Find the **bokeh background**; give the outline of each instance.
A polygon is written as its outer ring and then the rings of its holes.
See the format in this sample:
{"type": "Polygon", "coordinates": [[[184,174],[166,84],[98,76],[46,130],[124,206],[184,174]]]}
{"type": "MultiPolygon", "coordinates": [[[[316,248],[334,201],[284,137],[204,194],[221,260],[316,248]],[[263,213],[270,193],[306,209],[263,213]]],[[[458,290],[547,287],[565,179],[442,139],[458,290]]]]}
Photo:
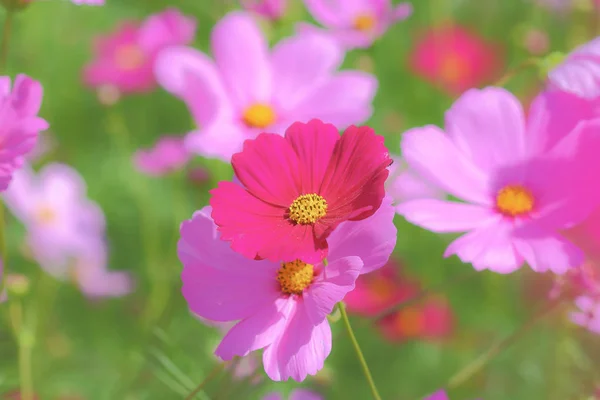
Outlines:
{"type": "MultiPolygon", "coordinates": [[[[110,32],[124,19],[141,20],[170,6],[199,21],[194,47],[208,52],[211,27],[229,11],[240,7],[234,0],[109,0],[105,7],[77,7],[64,0],[36,2],[15,17],[5,74],[25,73],[42,82],[45,94],[41,115],[50,122],[51,129],[43,134],[50,149],[33,164],[36,169],[51,161],[65,162],[85,177],[89,197],[100,205],[107,217],[107,238],[110,248],[109,268],[131,272],[136,290],[124,297],[97,300],[86,298],[75,285],[52,278],[35,264],[23,249],[24,227],[7,213],[8,271],[26,276],[29,286],[21,297],[24,325],[30,328],[32,352],[29,356],[35,392],[41,399],[182,400],[218,363],[212,354],[221,334],[218,329],[205,325],[190,314],[180,292],[180,265],[176,253],[179,223],[207,204],[209,189],[233,175],[229,164],[195,157],[185,169],[163,177],[148,177],[134,168],[131,155],[140,148],[150,146],[162,135],[190,131],[194,124],[184,104],[160,88],[149,93],[123,96],[113,105],[102,104],[96,91],[82,84],[82,67],[91,61],[93,37],[110,32]]],[[[504,338],[521,329],[547,301],[548,278],[522,271],[505,276],[488,272],[477,273],[456,258],[444,259],[441,254],[451,237],[441,237],[410,225],[396,216],[399,234],[392,267],[401,271],[401,282],[411,282],[405,290],[404,299],[420,296],[394,318],[387,332],[370,317],[354,315],[352,321],[383,399],[419,399],[445,385],[455,373],[504,338]],[[434,330],[420,322],[428,299],[435,299],[434,330]]],[[[425,78],[411,68],[411,60],[421,38],[432,30],[457,26],[467,31],[488,50],[493,65],[478,86],[492,83],[530,58],[566,51],[596,36],[600,16],[590,1],[575,1],[563,8],[527,0],[413,0],[414,13],[410,18],[391,27],[371,48],[348,52],[343,67],[374,72],[380,83],[371,120],[365,122],[385,137],[390,152],[398,155],[401,133],[414,126],[443,123],[443,114],[459,93],[444,86],[444,76],[425,78]]],[[[596,337],[569,323],[562,309],[522,334],[472,378],[451,391],[452,399],[523,400],[592,400],[598,377],[596,337]]],[[[274,383],[264,376],[261,368],[241,380],[226,372],[209,382],[197,399],[256,399],[273,390],[285,393],[297,387],[311,387],[329,399],[367,399],[371,396],[341,323],[333,323],[334,346],[322,373],[302,383],[274,383]]],[[[0,313],[0,392],[15,398],[19,385],[19,361],[7,302],[0,313]]],[[[313,21],[300,0],[291,0],[282,19],[273,23],[257,16],[271,43],[293,33],[297,21],[313,21]]],[[[544,82],[537,69],[523,69],[505,84],[527,104],[544,82]]],[[[385,296],[385,282],[374,290],[385,296]]],[[[478,73],[460,65],[466,75],[478,73]]],[[[439,49],[452,51],[452,46],[444,43],[439,49]]],[[[442,44],[448,34],[436,36],[442,44]]]]}

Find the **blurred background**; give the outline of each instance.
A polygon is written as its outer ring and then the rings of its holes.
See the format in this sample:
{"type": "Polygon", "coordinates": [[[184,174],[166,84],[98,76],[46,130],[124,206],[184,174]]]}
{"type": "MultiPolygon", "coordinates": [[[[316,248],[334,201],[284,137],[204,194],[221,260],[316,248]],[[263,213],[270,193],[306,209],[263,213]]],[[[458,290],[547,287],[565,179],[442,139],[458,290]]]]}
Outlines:
{"type": "MultiPolygon", "coordinates": [[[[229,164],[194,156],[185,166],[158,177],[135,168],[134,155],[139,149],[152,147],[162,135],[185,133],[195,128],[185,104],[157,86],[144,93],[121,94],[106,87],[89,87],[82,78],[82,69],[94,59],[93,38],[114,32],[124,20],[140,21],[171,6],[198,21],[193,47],[209,53],[210,33],[214,24],[231,10],[242,8],[237,2],[221,0],[107,0],[105,7],[77,6],[65,0],[35,2],[14,16],[4,75],[25,73],[42,82],[45,92],[41,114],[50,124],[31,163],[35,171],[52,162],[64,163],[78,172],[87,184],[87,196],[99,205],[106,217],[107,269],[128,273],[123,291],[92,296],[77,284],[77,277],[56,278],[39,266],[25,245],[25,227],[6,210],[7,269],[10,302],[0,305],[0,397],[19,400],[19,373],[30,377],[37,399],[87,400],[184,399],[218,364],[212,353],[222,333],[191,315],[181,294],[180,265],[176,252],[180,223],[208,203],[208,190],[233,175],[229,164]]],[[[355,329],[383,399],[416,400],[446,385],[454,374],[503,339],[520,330],[546,302],[552,279],[523,270],[506,276],[487,272],[478,273],[455,258],[443,259],[443,250],[452,237],[442,237],[410,225],[397,216],[398,242],[393,258],[382,272],[361,279],[354,294],[347,301],[355,329]]],[[[372,117],[365,123],[384,136],[391,153],[398,155],[401,133],[414,126],[443,123],[443,113],[464,89],[495,83],[528,60],[558,52],[566,52],[598,35],[600,14],[591,0],[413,0],[413,15],[393,25],[369,48],[348,51],[342,68],[370,71],[380,80],[372,117]],[[437,60],[431,68],[418,64],[422,52],[437,60]]],[[[570,323],[563,309],[520,334],[480,371],[450,392],[453,399],[520,400],[592,400],[599,380],[597,338],[570,323]]],[[[272,391],[287,393],[297,387],[311,388],[328,399],[367,399],[371,396],[341,323],[332,323],[335,345],[323,371],[302,383],[268,381],[257,358],[235,362],[233,368],[208,382],[196,399],[258,399],[272,391]]],[[[276,21],[254,14],[271,43],[294,33],[298,21],[315,22],[300,0],[289,0],[283,15],[276,21]]],[[[504,85],[527,104],[542,86],[544,77],[535,69],[522,69],[504,85]]],[[[7,14],[0,10],[0,25],[7,14]]]]}

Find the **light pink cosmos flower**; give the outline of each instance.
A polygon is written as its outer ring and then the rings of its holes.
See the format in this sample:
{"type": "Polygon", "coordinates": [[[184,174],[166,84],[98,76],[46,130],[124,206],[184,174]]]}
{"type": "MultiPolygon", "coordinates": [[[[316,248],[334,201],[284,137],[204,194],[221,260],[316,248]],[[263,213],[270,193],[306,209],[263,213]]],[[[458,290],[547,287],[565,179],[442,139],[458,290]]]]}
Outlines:
{"type": "Polygon", "coordinates": [[[446,197],[444,192],[409,168],[408,164],[400,157],[392,157],[393,163],[388,168],[390,172],[386,184],[386,191],[393,199],[395,205],[409,200],[424,198],[444,199],[446,197]]]}
{"type": "Polygon", "coordinates": [[[325,31],[310,24],[300,23],[297,30],[310,32],[321,31],[330,34],[344,48],[349,49],[370,47],[374,41],[385,33],[390,26],[409,17],[413,13],[412,5],[406,2],[393,6],[390,0],[304,0],[305,5],[316,21],[329,30],[325,31]]]}
{"type": "Polygon", "coordinates": [[[98,39],[95,49],[96,53],[96,59],[86,66],[83,72],[84,82],[91,87],[114,86],[124,93],[141,92],[154,88],[156,84],[153,72],[154,62],[160,52],[170,46],[187,44],[193,41],[196,30],[196,23],[193,18],[184,16],[176,8],[170,8],[162,12],[151,16],[140,25],[136,22],[125,22],[112,34],[98,39]]]}
{"type": "Polygon", "coordinates": [[[567,92],[569,92],[590,100],[600,96],[600,38],[597,38],[577,48],[571,53],[567,57],[562,63],[549,72],[548,77],[551,86],[567,92]]]}
{"type": "Polygon", "coordinates": [[[281,18],[285,12],[287,4],[287,0],[240,0],[241,5],[248,11],[252,11],[270,20],[277,20],[281,18]]]}
{"type": "Polygon", "coordinates": [[[134,164],[138,170],[149,175],[156,176],[161,176],[182,168],[189,160],[191,156],[184,146],[183,138],[179,137],[172,137],[166,136],[159,139],[153,148],[146,150],[138,150],[134,155],[134,164]]]}
{"type": "Polygon", "coordinates": [[[600,298],[584,295],[575,299],[575,304],[579,311],[573,311],[568,315],[572,322],[583,327],[596,334],[600,334],[600,298]]]}
{"type": "Polygon", "coordinates": [[[12,178],[13,172],[23,164],[25,156],[35,147],[39,133],[48,128],[48,123],[37,115],[40,109],[43,95],[43,90],[41,84],[25,75],[17,75],[11,91],[11,79],[6,76],[0,76],[0,191],[4,191],[8,186],[12,178]]]}
{"type": "Polygon", "coordinates": [[[600,120],[581,122],[574,128],[569,119],[580,110],[552,109],[550,99],[562,94],[546,93],[535,100],[526,123],[521,105],[513,95],[501,88],[466,91],[446,114],[446,133],[434,126],[413,129],[404,135],[401,147],[405,158],[411,167],[430,181],[466,203],[425,199],[409,201],[397,207],[397,211],[412,223],[436,232],[469,232],[450,244],[444,256],[456,255],[464,262],[470,262],[477,270],[488,269],[502,273],[509,273],[517,269],[526,261],[534,271],[552,271],[560,274],[584,262],[583,252],[559,232],[582,221],[598,206],[600,195],[594,172],[599,167],[600,135],[600,120]]]}
{"type": "Polygon", "coordinates": [[[245,356],[256,350],[263,349],[263,364],[268,377],[278,381],[293,379],[301,382],[308,375],[314,375],[321,369],[332,347],[331,331],[327,316],[353,287],[358,274],[369,272],[384,265],[394,246],[373,246],[373,238],[384,238],[383,242],[395,243],[396,231],[391,218],[393,211],[389,199],[373,216],[361,221],[344,223],[331,235],[329,259],[326,268],[322,263],[308,264],[298,260],[285,263],[250,260],[233,251],[226,242],[222,241],[210,216],[210,206],[195,213],[193,219],[184,222],[181,227],[181,238],[178,244],[178,256],[184,266],[182,274],[183,287],[182,292],[192,312],[204,318],[216,321],[240,321],[225,335],[215,354],[226,361],[236,356],[245,356]]]}
{"type": "Polygon", "coordinates": [[[265,132],[281,134],[295,121],[306,122],[314,118],[332,123],[339,129],[365,121],[372,113],[372,102],[378,82],[372,75],[357,71],[336,72],[345,55],[332,40],[315,35],[297,36],[281,40],[271,51],[256,22],[248,13],[232,12],[219,21],[213,29],[211,38],[214,61],[195,49],[183,47],[172,48],[163,52],[156,62],[156,77],[164,88],[185,101],[197,125],[202,127],[186,136],[186,144],[190,150],[206,157],[216,157],[228,162],[233,154],[241,150],[243,142],[265,132]]]}
{"type": "MultiPolygon", "coordinates": [[[[288,400],[324,400],[323,396],[315,392],[309,390],[303,389],[295,389],[289,394],[288,400]]],[[[281,394],[277,393],[271,393],[265,396],[264,396],[262,400],[284,400],[284,398],[281,394]]]]}

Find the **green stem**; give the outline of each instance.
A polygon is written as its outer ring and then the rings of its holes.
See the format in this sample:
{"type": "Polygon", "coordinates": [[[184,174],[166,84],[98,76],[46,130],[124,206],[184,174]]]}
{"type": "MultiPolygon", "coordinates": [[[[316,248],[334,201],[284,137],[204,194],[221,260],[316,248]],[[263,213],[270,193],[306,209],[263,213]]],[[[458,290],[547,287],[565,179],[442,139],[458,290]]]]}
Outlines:
{"type": "Polygon", "coordinates": [[[338,306],[339,311],[340,309],[340,314],[352,343],[357,356],[362,367],[363,371],[371,390],[374,400],[381,400],[379,393],[375,384],[368,366],[352,328],[347,314],[343,303],[339,301],[338,306]]]}
{"type": "Polygon", "coordinates": [[[225,363],[219,363],[193,391],[184,399],[187,400],[193,400],[196,395],[201,392],[204,387],[207,383],[213,379],[224,369],[227,364],[227,363],[223,362],[225,363]]]}
{"type": "Polygon", "coordinates": [[[532,67],[539,67],[539,59],[532,58],[524,61],[520,64],[514,68],[508,71],[499,79],[492,86],[503,86],[509,82],[513,78],[520,73],[525,70],[532,67]]]}
{"type": "Polygon", "coordinates": [[[452,377],[449,381],[447,388],[451,389],[461,385],[479,372],[492,360],[498,355],[511,346],[520,339],[541,320],[553,311],[563,302],[560,298],[551,302],[544,308],[534,315],[531,319],[527,321],[518,329],[509,336],[493,345],[484,353],[467,365],[452,377]]]}
{"type": "Polygon", "coordinates": [[[18,344],[18,365],[20,384],[20,392],[22,400],[34,400],[32,372],[32,341],[31,334],[28,330],[24,329],[23,322],[23,311],[20,299],[11,300],[9,308],[14,334],[18,344]]]}
{"type": "Polygon", "coordinates": [[[6,13],[6,17],[4,23],[2,31],[2,38],[0,44],[0,71],[4,71],[8,55],[9,44],[11,35],[14,12],[9,9],[6,13]]]}

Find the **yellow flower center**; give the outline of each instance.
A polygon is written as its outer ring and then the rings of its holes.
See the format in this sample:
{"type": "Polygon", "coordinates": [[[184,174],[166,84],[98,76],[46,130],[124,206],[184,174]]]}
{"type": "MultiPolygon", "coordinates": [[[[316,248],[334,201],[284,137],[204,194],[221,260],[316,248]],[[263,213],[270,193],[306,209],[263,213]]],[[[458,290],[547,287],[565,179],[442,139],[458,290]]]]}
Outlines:
{"type": "Polygon", "coordinates": [[[354,29],[365,32],[370,31],[375,27],[376,22],[376,18],[372,14],[368,13],[358,14],[354,19],[353,24],[354,29]]]}
{"type": "Polygon", "coordinates": [[[274,123],[276,119],[276,115],[272,107],[266,104],[261,103],[257,103],[250,106],[244,111],[243,116],[243,120],[245,124],[249,127],[262,129],[266,128],[274,123]]]}
{"type": "Polygon", "coordinates": [[[44,205],[40,207],[39,207],[36,213],[35,212],[35,217],[38,222],[44,224],[49,224],[57,220],[57,216],[55,212],[51,207],[44,205]]]}
{"type": "Polygon", "coordinates": [[[416,308],[410,307],[404,310],[400,311],[396,318],[395,323],[395,327],[397,331],[406,336],[413,337],[418,335],[422,332],[424,320],[423,319],[423,313],[416,308]]]}
{"type": "Polygon", "coordinates": [[[277,279],[280,285],[282,292],[286,294],[301,294],[312,282],[314,275],[314,269],[313,265],[305,263],[299,260],[296,260],[291,262],[283,263],[281,268],[277,271],[277,279]]]}
{"type": "Polygon", "coordinates": [[[469,64],[461,57],[455,54],[447,54],[443,59],[441,63],[440,70],[440,76],[443,81],[451,83],[456,83],[462,80],[464,76],[468,73],[469,64]]]}
{"type": "Polygon", "coordinates": [[[326,215],[328,205],[324,198],[316,194],[304,194],[295,199],[289,207],[289,219],[297,224],[313,224],[326,215]]]}
{"type": "Polygon", "coordinates": [[[498,192],[496,199],[496,206],[501,213],[511,216],[516,216],[528,213],[534,208],[534,198],[531,192],[526,188],[520,185],[507,185],[498,192]]]}
{"type": "Polygon", "coordinates": [[[133,44],[128,44],[119,47],[115,53],[115,62],[119,69],[126,71],[134,70],[140,67],[144,64],[146,58],[144,53],[137,45],[133,44]]]}

